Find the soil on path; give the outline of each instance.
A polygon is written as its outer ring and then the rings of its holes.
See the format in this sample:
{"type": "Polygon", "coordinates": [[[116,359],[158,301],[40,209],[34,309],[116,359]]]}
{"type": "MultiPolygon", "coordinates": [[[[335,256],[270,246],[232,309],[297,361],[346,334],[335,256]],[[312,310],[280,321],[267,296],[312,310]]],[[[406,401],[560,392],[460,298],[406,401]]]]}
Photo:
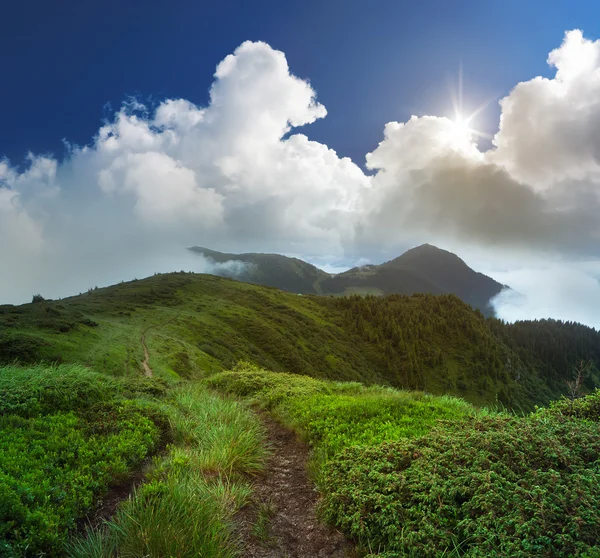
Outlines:
{"type": "Polygon", "coordinates": [[[144,356],[142,363],[143,372],[146,377],[153,377],[153,371],[149,364],[149,353],[146,341],[146,335],[149,330],[154,328],[158,328],[166,325],[175,321],[178,316],[176,316],[164,322],[159,324],[150,325],[142,332],[140,340],[143,348],[144,356]]]}
{"type": "Polygon", "coordinates": [[[306,472],[309,447],[297,440],[295,434],[266,416],[262,415],[272,450],[266,471],[255,481],[252,502],[238,513],[237,517],[242,545],[241,555],[245,558],[351,558],[355,556],[352,545],[336,530],[325,525],[317,519],[318,492],[306,472]],[[256,523],[264,526],[257,533],[256,523]]]}
{"type": "Polygon", "coordinates": [[[142,362],[143,371],[146,377],[153,377],[153,372],[149,364],[149,353],[145,339],[145,331],[141,336],[141,343],[143,347],[144,354],[144,358],[142,362]]]}

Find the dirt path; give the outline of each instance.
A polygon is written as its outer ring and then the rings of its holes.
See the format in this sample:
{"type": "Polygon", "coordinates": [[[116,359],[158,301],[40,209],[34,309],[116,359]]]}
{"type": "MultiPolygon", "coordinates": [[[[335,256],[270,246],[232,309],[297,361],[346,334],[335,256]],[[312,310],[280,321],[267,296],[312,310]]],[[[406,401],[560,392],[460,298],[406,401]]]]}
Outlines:
{"type": "Polygon", "coordinates": [[[269,441],[273,450],[266,472],[255,481],[252,502],[237,515],[242,543],[241,555],[245,558],[349,558],[355,556],[352,545],[345,540],[342,534],[322,524],[317,518],[316,509],[319,497],[314,485],[307,475],[306,466],[309,451],[307,446],[297,440],[295,434],[264,415],[263,419],[268,431],[269,441]]]}
{"type": "Polygon", "coordinates": [[[145,339],[145,331],[141,336],[141,341],[143,348],[144,354],[144,358],[142,362],[143,371],[146,377],[152,377],[153,373],[152,369],[149,364],[149,354],[147,346],[145,339]]]}
{"type": "Polygon", "coordinates": [[[151,329],[161,327],[166,325],[174,321],[178,318],[178,315],[162,323],[158,324],[150,325],[142,332],[140,340],[143,348],[144,356],[142,363],[143,372],[146,377],[153,377],[153,371],[149,364],[149,353],[146,341],[146,333],[151,329]]]}

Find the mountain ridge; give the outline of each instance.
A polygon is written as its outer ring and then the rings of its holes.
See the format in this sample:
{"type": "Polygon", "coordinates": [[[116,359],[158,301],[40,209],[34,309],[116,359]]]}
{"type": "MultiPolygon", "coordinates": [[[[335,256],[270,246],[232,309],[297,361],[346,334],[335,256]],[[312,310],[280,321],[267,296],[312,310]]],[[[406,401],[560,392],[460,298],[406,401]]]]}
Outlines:
{"type": "Polygon", "coordinates": [[[457,255],[429,244],[423,244],[405,252],[399,256],[383,263],[359,266],[337,274],[328,273],[311,264],[300,259],[277,254],[249,253],[236,254],[224,253],[197,246],[188,249],[217,264],[213,274],[302,294],[342,295],[363,294],[383,295],[392,294],[454,294],[468,304],[489,316],[495,315],[491,302],[495,296],[508,287],[483,274],[472,269],[457,255]],[[230,262],[242,262],[246,268],[228,269],[225,265],[230,262]]]}

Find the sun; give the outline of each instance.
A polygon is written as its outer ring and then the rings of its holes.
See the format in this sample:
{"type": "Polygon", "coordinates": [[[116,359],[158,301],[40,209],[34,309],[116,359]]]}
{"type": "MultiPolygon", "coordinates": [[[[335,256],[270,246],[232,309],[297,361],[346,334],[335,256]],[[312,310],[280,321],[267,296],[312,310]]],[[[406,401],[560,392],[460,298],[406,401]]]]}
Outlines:
{"type": "Polygon", "coordinates": [[[464,118],[461,113],[457,113],[453,119],[445,118],[445,125],[439,138],[447,145],[454,150],[464,152],[469,151],[473,149],[473,140],[481,134],[471,126],[471,117],[464,118]]]}
{"type": "Polygon", "coordinates": [[[458,79],[458,89],[457,94],[452,93],[452,103],[454,111],[454,116],[447,119],[446,126],[443,134],[443,138],[450,147],[459,151],[472,151],[480,138],[492,139],[489,135],[476,129],[474,122],[479,113],[488,106],[490,100],[483,103],[467,116],[465,116],[463,101],[463,86],[462,65],[461,63],[458,79]]]}
{"type": "Polygon", "coordinates": [[[449,135],[455,139],[457,143],[461,143],[466,140],[467,142],[471,139],[474,134],[475,130],[470,127],[470,118],[465,118],[459,113],[457,113],[454,119],[450,121],[451,123],[448,131],[449,135]]]}

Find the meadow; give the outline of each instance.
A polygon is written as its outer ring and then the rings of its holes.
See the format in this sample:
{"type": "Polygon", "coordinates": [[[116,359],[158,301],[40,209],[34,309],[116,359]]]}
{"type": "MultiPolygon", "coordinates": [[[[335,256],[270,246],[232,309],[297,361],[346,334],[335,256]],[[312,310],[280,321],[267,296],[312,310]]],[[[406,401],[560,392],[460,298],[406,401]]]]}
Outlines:
{"type": "MultiPolygon", "coordinates": [[[[600,556],[599,429],[600,395],[593,391],[596,367],[592,350],[590,372],[575,399],[565,399],[558,352],[542,339],[550,329],[556,346],[576,347],[564,352],[573,364],[584,341],[594,348],[596,331],[555,323],[516,324],[513,329],[484,317],[453,297],[328,298],[300,296],[216,277],[172,274],[90,291],[69,299],[0,307],[0,556],[9,558],[53,556],[117,558],[201,556],[227,558],[244,555],[244,540],[238,525],[238,511],[254,505],[251,492],[268,465],[270,445],[263,418],[270,415],[310,446],[309,472],[321,495],[319,517],[345,533],[360,557],[443,556],[600,556]],[[145,376],[143,338],[148,350],[150,377],[145,376]]],[[[257,533],[266,533],[274,511],[258,515],[257,533]]]]}

